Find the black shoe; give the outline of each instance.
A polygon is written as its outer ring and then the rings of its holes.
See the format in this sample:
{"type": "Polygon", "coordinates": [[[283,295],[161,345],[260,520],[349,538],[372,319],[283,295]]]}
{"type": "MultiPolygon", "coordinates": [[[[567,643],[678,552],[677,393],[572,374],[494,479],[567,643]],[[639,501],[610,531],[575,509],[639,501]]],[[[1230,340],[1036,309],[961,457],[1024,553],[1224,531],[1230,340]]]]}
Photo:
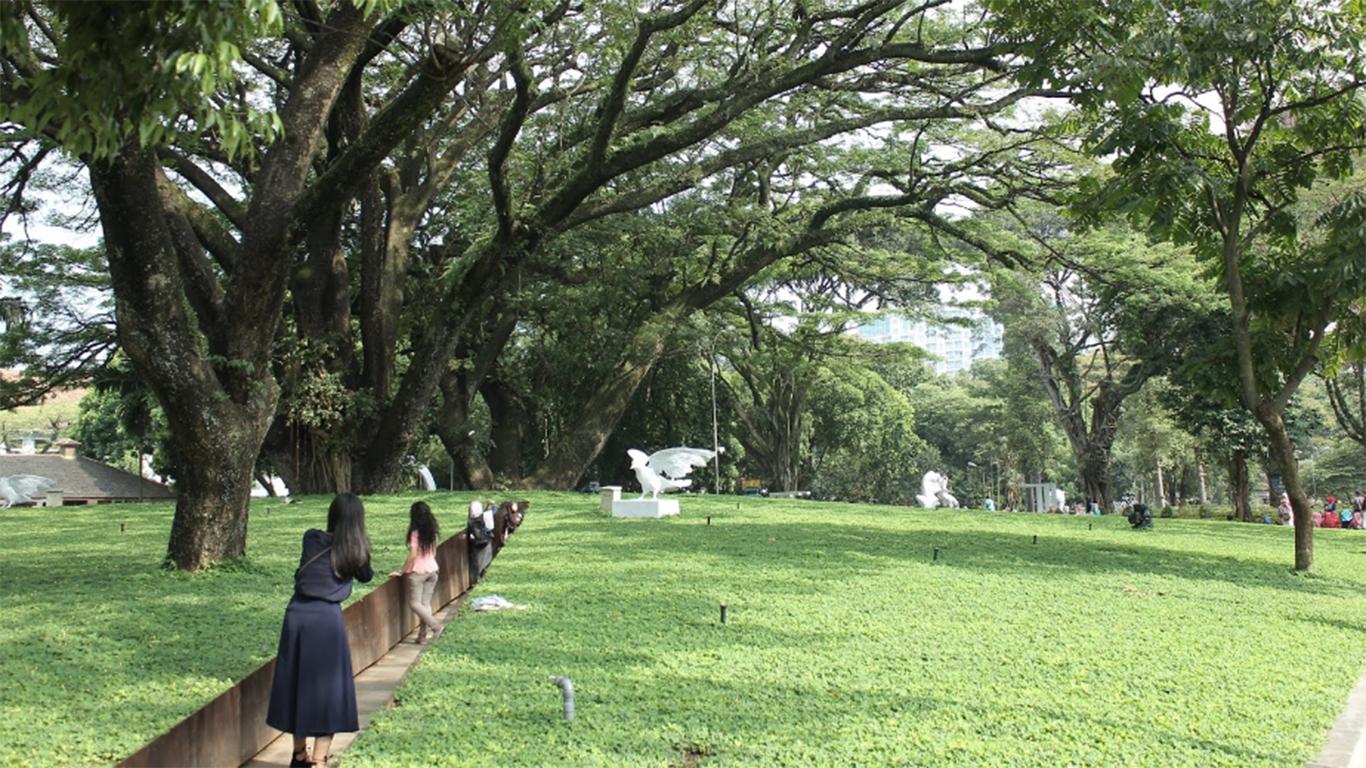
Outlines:
{"type": "Polygon", "coordinates": [[[291,754],[290,768],[309,768],[314,765],[308,758],[308,753],[306,749],[304,751],[291,754]]]}

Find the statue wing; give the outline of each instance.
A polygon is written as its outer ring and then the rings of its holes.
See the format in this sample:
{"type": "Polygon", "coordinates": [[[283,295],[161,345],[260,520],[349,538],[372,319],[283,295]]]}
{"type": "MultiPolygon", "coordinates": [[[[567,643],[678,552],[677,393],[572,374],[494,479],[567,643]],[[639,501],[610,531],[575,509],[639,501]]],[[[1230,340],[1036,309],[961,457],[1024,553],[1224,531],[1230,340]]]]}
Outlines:
{"type": "Polygon", "coordinates": [[[21,498],[14,500],[18,503],[25,503],[32,501],[31,496],[40,491],[52,490],[56,485],[54,481],[42,476],[26,475],[12,475],[5,478],[12,489],[21,498]]]}
{"type": "Polygon", "coordinates": [[[704,466],[715,456],[715,452],[711,450],[682,447],[661,450],[649,456],[649,466],[657,472],[671,479],[677,480],[686,477],[695,468],[704,466]]]}

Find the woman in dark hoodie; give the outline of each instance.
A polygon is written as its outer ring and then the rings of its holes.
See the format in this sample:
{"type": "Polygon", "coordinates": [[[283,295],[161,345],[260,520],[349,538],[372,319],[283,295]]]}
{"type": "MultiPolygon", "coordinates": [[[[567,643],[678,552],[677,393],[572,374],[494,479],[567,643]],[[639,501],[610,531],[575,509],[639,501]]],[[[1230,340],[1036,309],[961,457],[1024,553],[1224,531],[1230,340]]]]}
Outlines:
{"type": "Polygon", "coordinates": [[[311,529],[304,534],[299,568],[295,575],[295,591],[285,612],[266,723],[273,728],[293,734],[294,745],[291,767],[325,764],[334,733],[358,731],[358,718],[349,644],[339,605],[351,594],[353,581],[369,582],[373,577],[363,504],[354,494],[338,494],[329,507],[326,531],[311,529]],[[312,763],[309,759],[306,738],[315,737],[312,763]]]}

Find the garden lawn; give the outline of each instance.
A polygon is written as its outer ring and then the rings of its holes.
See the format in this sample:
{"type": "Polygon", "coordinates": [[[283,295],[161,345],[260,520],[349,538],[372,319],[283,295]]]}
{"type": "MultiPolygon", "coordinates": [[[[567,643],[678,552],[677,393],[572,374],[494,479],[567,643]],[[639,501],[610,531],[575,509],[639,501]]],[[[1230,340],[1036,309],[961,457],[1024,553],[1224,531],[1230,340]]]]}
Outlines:
{"type": "MultiPolygon", "coordinates": [[[[161,569],[174,507],[164,504],[0,509],[0,766],[106,765],[123,758],[225,690],[275,654],[284,608],[291,594],[304,529],[325,526],[328,498],[311,498],[296,506],[262,501],[252,505],[246,561],[192,575],[161,569]]],[[[402,566],[408,509],[415,497],[370,497],[366,502],[376,570],[383,574],[402,566]]],[[[448,534],[463,530],[465,511],[455,496],[430,496],[448,534]]],[[[356,587],[353,600],[375,586],[378,581],[356,587]]]]}
{"type": "Polygon", "coordinates": [[[524,611],[461,615],[398,691],[398,706],[379,714],[343,758],[344,766],[583,766],[1196,765],[1302,765],[1317,752],[1366,661],[1366,532],[1319,531],[1315,577],[1294,575],[1290,529],[1210,520],[1157,520],[1154,532],[1132,531],[1123,519],[900,509],[754,499],[684,497],[682,516],[661,521],[605,518],[594,496],[539,496],[522,526],[477,590],[530,606],[524,611]],[[564,722],[554,674],[573,678],[578,717],[564,722]],[[727,624],[719,622],[719,605],[729,605],[727,624]]]}

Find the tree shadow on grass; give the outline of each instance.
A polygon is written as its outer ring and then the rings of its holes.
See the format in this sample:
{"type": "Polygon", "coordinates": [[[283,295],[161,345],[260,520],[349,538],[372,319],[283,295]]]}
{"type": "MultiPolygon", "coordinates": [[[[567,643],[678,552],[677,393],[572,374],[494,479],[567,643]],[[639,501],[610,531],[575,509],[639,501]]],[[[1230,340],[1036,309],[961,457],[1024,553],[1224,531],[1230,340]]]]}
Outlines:
{"type": "Polygon", "coordinates": [[[1366,623],[1349,621],[1341,619],[1319,615],[1303,614],[1291,615],[1293,620],[1320,625],[1353,633],[1366,637],[1366,623]]]}

